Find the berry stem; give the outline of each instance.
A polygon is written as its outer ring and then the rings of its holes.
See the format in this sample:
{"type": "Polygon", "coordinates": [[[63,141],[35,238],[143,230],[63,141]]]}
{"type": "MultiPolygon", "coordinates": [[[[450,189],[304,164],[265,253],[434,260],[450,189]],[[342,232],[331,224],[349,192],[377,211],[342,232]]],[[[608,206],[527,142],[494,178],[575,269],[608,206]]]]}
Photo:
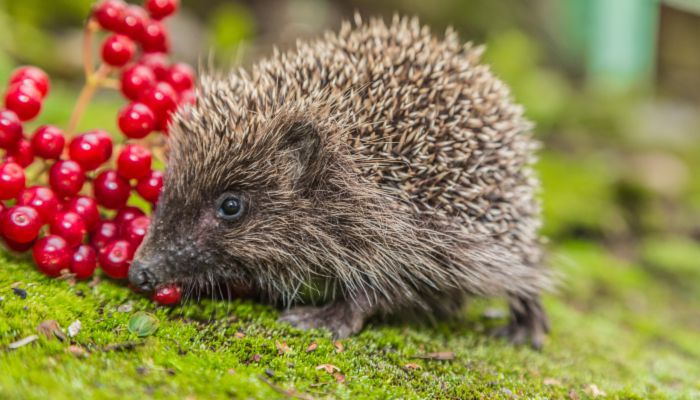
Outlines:
{"type": "Polygon", "coordinates": [[[48,171],[50,166],[48,162],[44,161],[40,164],[39,168],[35,168],[31,171],[27,170],[27,175],[28,181],[32,182],[36,182],[40,179],[39,178],[46,174],[48,171]]]}
{"type": "Polygon", "coordinates": [[[83,59],[84,73],[86,78],[91,76],[94,74],[93,55],[93,45],[92,43],[94,34],[98,31],[99,27],[98,23],[92,18],[90,18],[85,26],[83,37],[83,59]]]}
{"type": "Polygon", "coordinates": [[[94,74],[86,76],[86,82],[79,96],[70,119],[66,134],[68,138],[72,137],[82,116],[98,88],[103,84],[103,82],[107,77],[111,70],[109,66],[102,64],[94,74]]]}
{"type": "Polygon", "coordinates": [[[121,83],[116,79],[107,78],[102,81],[101,86],[102,87],[107,89],[120,90],[121,88],[121,83]]]}

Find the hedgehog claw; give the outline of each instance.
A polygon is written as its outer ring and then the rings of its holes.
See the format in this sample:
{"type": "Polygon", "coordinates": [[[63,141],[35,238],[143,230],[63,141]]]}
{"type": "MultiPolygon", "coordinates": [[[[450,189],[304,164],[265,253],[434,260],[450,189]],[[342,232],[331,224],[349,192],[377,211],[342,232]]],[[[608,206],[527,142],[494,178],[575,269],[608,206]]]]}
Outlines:
{"type": "Polygon", "coordinates": [[[539,298],[530,299],[524,298],[516,298],[510,301],[511,318],[510,322],[505,326],[495,330],[494,336],[506,338],[512,343],[516,345],[522,345],[529,339],[532,347],[537,350],[541,350],[543,346],[546,335],[550,329],[548,320],[539,298]]]}
{"type": "Polygon", "coordinates": [[[296,328],[304,330],[324,328],[329,330],[335,339],[345,338],[358,332],[362,329],[365,318],[364,314],[347,303],[343,302],[337,302],[322,307],[302,306],[296,307],[285,311],[279,318],[279,322],[286,322],[296,328]]]}

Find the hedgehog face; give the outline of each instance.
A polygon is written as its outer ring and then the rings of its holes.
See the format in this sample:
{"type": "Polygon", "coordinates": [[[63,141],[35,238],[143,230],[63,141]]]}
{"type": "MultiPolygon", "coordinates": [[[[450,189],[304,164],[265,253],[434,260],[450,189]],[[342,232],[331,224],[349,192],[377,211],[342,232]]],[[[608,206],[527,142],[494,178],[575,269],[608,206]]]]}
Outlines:
{"type": "Polygon", "coordinates": [[[222,132],[206,132],[187,130],[182,126],[175,126],[171,132],[171,149],[162,194],[148,235],[139,249],[130,270],[129,279],[135,285],[146,291],[152,290],[160,284],[175,282],[192,287],[214,288],[224,282],[235,287],[253,288],[262,295],[289,293],[313,272],[304,269],[310,255],[319,253],[310,248],[325,234],[318,230],[322,216],[323,193],[328,193],[329,172],[333,157],[325,145],[326,137],[313,123],[297,118],[280,118],[248,137],[222,132]]]}

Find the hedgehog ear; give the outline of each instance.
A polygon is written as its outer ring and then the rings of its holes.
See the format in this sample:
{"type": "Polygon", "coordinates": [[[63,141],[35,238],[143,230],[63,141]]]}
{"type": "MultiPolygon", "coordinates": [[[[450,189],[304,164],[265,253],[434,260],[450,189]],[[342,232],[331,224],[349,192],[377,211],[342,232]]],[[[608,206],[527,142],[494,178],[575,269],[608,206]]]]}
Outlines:
{"type": "Polygon", "coordinates": [[[283,137],[280,143],[280,149],[287,160],[293,180],[296,184],[313,180],[313,171],[321,152],[322,146],[321,136],[316,126],[312,122],[299,121],[295,121],[287,127],[283,137]]]}

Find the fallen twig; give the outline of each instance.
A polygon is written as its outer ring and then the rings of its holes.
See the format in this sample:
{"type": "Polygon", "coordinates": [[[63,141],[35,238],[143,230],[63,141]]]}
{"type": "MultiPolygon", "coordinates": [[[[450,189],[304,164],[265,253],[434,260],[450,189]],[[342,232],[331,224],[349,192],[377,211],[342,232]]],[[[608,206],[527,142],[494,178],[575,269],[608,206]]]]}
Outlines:
{"type": "Polygon", "coordinates": [[[428,353],[426,354],[413,356],[412,358],[418,359],[435,360],[445,361],[450,360],[454,360],[455,356],[454,352],[436,352],[432,353],[428,353]]]}
{"type": "Polygon", "coordinates": [[[17,349],[26,345],[33,342],[39,338],[37,335],[31,335],[24,338],[14,342],[8,345],[8,349],[12,350],[17,349]]]}

